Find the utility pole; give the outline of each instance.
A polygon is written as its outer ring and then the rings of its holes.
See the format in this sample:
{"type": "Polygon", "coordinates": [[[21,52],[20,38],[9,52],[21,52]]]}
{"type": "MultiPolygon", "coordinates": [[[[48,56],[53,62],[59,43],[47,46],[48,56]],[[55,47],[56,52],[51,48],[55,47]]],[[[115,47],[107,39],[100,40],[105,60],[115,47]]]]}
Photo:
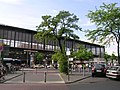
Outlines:
{"type": "Polygon", "coordinates": [[[69,61],[70,51],[66,51],[66,55],[68,56],[68,82],[70,80],[69,71],[69,61]]]}
{"type": "Polygon", "coordinates": [[[118,43],[117,41],[118,45],[117,47],[118,53],[118,62],[120,65],[120,35],[119,26],[118,28],[118,43]]]}

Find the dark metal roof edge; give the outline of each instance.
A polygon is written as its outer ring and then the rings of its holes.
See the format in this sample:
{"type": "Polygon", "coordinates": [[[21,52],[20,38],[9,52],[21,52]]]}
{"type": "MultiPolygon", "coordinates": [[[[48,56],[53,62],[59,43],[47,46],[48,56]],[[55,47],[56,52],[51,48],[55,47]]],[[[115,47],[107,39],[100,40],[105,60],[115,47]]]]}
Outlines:
{"type": "Polygon", "coordinates": [[[94,45],[102,47],[106,47],[105,46],[97,44],[84,41],[80,40],[76,40],[76,41],[88,44],[94,45]]]}
{"type": "MultiPolygon", "coordinates": [[[[29,31],[34,32],[38,32],[33,30],[22,28],[13,26],[2,24],[0,24],[0,26],[3,26],[12,28],[16,28],[29,31]]],[[[81,40],[74,40],[76,41],[84,43],[93,45],[102,47],[106,47],[98,44],[96,44],[92,43],[83,41],[81,40]]],[[[72,40],[74,39],[70,39],[68,40],[72,40]]]]}

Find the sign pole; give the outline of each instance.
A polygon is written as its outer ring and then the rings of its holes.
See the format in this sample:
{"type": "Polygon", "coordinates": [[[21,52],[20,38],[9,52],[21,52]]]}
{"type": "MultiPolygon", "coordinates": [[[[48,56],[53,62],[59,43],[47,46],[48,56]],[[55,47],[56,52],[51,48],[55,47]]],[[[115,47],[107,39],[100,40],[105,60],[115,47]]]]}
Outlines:
{"type": "Polygon", "coordinates": [[[69,59],[70,51],[67,51],[66,54],[68,57],[68,82],[70,80],[69,71],[69,59]]]}

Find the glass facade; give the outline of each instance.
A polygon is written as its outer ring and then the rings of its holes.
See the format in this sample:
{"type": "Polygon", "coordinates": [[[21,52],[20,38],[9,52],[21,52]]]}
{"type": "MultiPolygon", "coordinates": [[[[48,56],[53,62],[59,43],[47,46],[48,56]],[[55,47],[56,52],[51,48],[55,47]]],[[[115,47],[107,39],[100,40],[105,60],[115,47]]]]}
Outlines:
{"type": "MultiPolygon", "coordinates": [[[[26,49],[29,50],[42,51],[47,52],[51,51],[54,52],[54,50],[55,50],[58,49],[56,50],[60,49],[60,48],[57,42],[53,41],[49,41],[45,42],[45,40],[41,41],[42,42],[37,41],[34,37],[34,34],[38,33],[35,31],[30,30],[26,29],[25,29],[14,27],[2,25],[0,25],[0,38],[2,39],[4,43],[8,45],[12,48],[21,49],[23,50],[22,52],[18,52],[19,54],[23,53],[24,49],[25,51],[26,49]]],[[[91,50],[95,56],[99,57],[103,57],[104,53],[104,46],[97,45],[95,44],[91,44],[86,42],[75,40],[69,39],[68,41],[67,39],[66,45],[66,49],[69,49],[78,50],[79,46],[80,43],[82,45],[89,50],[91,50]]],[[[63,41],[64,40],[60,41],[63,42],[63,41]]],[[[12,50],[11,52],[13,53],[12,50]]]]}

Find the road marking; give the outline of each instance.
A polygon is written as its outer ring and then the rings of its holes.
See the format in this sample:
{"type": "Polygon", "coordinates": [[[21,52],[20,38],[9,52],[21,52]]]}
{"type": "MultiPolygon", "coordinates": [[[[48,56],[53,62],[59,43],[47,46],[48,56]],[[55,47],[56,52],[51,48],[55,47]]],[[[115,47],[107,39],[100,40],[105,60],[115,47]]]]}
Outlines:
{"type": "Polygon", "coordinates": [[[65,82],[61,75],[59,74],[58,74],[62,81],[65,83],[65,82]]]}

